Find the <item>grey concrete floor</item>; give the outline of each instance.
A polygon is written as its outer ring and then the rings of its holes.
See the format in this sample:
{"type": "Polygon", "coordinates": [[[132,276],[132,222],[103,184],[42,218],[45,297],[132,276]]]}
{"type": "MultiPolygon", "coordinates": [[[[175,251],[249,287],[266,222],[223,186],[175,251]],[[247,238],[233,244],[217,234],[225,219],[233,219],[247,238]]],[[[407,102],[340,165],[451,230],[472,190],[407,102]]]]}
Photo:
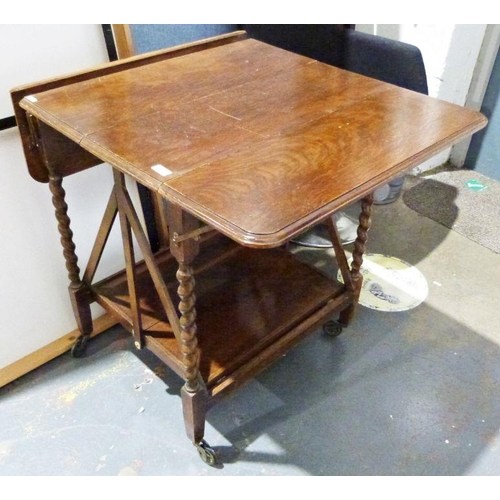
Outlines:
{"type": "MultiPolygon", "coordinates": [[[[401,200],[394,204],[375,207],[368,251],[395,256],[416,266],[428,280],[429,295],[423,304],[406,312],[388,313],[359,307],[354,323],[340,336],[332,339],[318,331],[245,386],[213,408],[207,416],[206,439],[218,453],[221,464],[213,469],[202,463],[184,431],[179,393],[181,381],[150,354],[136,351],[127,332],[117,327],[93,340],[84,359],[73,359],[68,353],[1,389],[0,475],[76,476],[133,475],[156,476],[239,476],[440,475],[455,476],[500,474],[500,319],[498,284],[500,280],[500,256],[408,209],[401,200]]],[[[332,273],[330,250],[308,250],[298,247],[296,253],[332,273]]]]}

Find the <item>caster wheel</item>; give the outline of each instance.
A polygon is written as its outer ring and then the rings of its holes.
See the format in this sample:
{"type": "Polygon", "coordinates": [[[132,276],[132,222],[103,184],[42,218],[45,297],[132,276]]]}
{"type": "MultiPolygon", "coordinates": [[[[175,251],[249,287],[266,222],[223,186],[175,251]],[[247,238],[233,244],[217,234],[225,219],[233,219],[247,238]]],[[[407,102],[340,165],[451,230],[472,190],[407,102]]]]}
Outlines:
{"type": "Polygon", "coordinates": [[[343,328],[341,324],[337,321],[329,321],[323,325],[323,332],[327,335],[333,337],[339,336],[342,332],[343,328]]]}
{"type": "Polygon", "coordinates": [[[76,341],[71,350],[71,353],[74,358],[78,358],[83,356],[85,353],[88,345],[89,339],[91,337],[85,336],[80,336],[76,341]]]}
{"type": "Polygon", "coordinates": [[[201,440],[198,444],[195,445],[198,451],[199,455],[203,462],[211,466],[214,466],[216,462],[216,455],[215,451],[211,448],[205,440],[201,440]]]}

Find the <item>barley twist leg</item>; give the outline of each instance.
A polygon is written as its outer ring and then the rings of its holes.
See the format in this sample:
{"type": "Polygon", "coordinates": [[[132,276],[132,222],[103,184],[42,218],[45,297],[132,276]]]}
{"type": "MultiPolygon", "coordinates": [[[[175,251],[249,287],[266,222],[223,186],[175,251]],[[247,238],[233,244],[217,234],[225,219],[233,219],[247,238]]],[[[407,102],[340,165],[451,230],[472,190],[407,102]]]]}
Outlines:
{"type": "Polygon", "coordinates": [[[366,244],[368,237],[368,232],[371,226],[371,218],[373,202],[373,193],[363,199],[361,203],[361,212],[359,218],[359,224],[357,232],[357,238],[355,242],[352,256],[351,275],[354,288],[353,295],[353,301],[346,309],[341,312],[339,321],[342,326],[347,326],[353,318],[354,312],[358,302],[363,280],[361,272],[361,268],[363,261],[363,256],[366,250],[366,244]]]}
{"type": "Polygon", "coordinates": [[[76,247],[73,240],[73,233],[70,226],[71,221],[68,215],[68,208],[65,198],[65,191],[62,185],[62,177],[52,171],[49,173],[49,186],[52,196],[52,200],[55,210],[55,215],[58,222],[58,229],[70,283],[69,288],[69,292],[72,306],[79,330],[81,334],[74,345],[72,351],[73,356],[78,357],[84,354],[89,339],[93,328],[88,291],[85,285],[80,278],[80,270],[78,264],[78,259],[75,251],[76,247]]]}
{"type": "Polygon", "coordinates": [[[196,326],[196,317],[194,287],[195,283],[192,268],[184,263],[180,263],[176,276],[179,283],[178,290],[177,290],[180,300],[178,308],[181,315],[180,319],[181,335],[181,349],[183,357],[183,362],[186,374],[186,390],[189,392],[196,392],[199,388],[200,383],[198,374],[199,356],[197,347],[196,326]]]}

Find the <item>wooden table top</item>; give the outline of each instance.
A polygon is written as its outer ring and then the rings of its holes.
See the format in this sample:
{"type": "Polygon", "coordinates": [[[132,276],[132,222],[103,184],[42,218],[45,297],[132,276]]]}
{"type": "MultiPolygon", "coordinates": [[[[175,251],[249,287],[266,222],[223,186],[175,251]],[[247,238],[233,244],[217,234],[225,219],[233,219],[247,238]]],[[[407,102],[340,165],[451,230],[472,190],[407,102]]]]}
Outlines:
{"type": "Polygon", "coordinates": [[[124,172],[242,244],[257,247],[277,246],[346,205],[364,196],[391,179],[412,168],[486,125],[486,119],[480,113],[326,65],[251,39],[248,39],[68,85],[29,96],[21,101],[22,108],[81,145],[86,150],[124,172]]]}

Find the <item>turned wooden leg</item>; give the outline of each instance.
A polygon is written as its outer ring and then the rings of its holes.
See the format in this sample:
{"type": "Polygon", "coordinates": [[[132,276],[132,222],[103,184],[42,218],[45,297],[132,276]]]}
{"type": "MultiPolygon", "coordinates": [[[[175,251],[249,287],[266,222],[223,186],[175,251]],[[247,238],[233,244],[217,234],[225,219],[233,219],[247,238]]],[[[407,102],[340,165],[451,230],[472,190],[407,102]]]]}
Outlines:
{"type": "Polygon", "coordinates": [[[58,228],[62,247],[70,282],[69,291],[72,307],[74,312],[78,327],[81,333],[72,350],[72,354],[76,357],[81,356],[84,352],[93,328],[89,296],[87,288],[80,278],[80,270],[78,266],[78,259],[75,252],[75,245],[73,241],[73,234],[70,227],[71,222],[68,213],[68,207],[65,201],[65,192],[62,186],[62,177],[53,171],[49,171],[49,187],[52,194],[52,199],[55,210],[55,215],[58,222],[58,228]]]}
{"type": "Polygon", "coordinates": [[[180,298],[179,309],[181,316],[180,321],[183,362],[186,374],[185,383],[181,391],[184,419],[187,435],[195,445],[203,461],[210,465],[214,465],[216,460],[215,452],[204,440],[206,409],[207,405],[208,393],[199,371],[199,352],[196,334],[196,317],[194,288],[195,282],[191,267],[180,262],[177,278],[179,282],[178,293],[180,298]]]}
{"type": "Polygon", "coordinates": [[[192,268],[184,263],[180,263],[177,278],[179,282],[178,293],[180,300],[178,308],[181,315],[180,319],[182,360],[185,370],[185,384],[182,389],[182,396],[184,416],[188,436],[194,443],[198,443],[203,439],[205,423],[205,409],[207,397],[207,390],[199,372],[199,353],[196,332],[196,317],[194,287],[195,283],[192,268]]]}
{"type": "Polygon", "coordinates": [[[196,326],[196,317],[194,287],[195,283],[192,268],[181,262],[176,275],[179,285],[177,290],[180,300],[178,308],[181,315],[180,320],[183,363],[185,368],[186,376],[186,383],[185,387],[188,392],[196,392],[199,388],[198,372],[199,360],[199,355],[197,347],[196,326]]]}
{"type": "Polygon", "coordinates": [[[216,460],[215,453],[204,440],[205,421],[208,399],[208,392],[199,370],[200,362],[200,353],[198,347],[195,302],[195,280],[191,264],[198,252],[198,240],[189,237],[177,243],[176,238],[183,235],[188,235],[198,227],[198,222],[179,208],[172,206],[169,210],[170,236],[171,236],[170,248],[179,265],[176,276],[179,284],[177,291],[180,300],[178,307],[180,315],[179,323],[180,327],[180,345],[185,375],[185,383],[181,391],[184,419],[187,435],[196,447],[203,461],[210,465],[214,465],[216,460]]]}
{"type": "Polygon", "coordinates": [[[363,278],[360,270],[363,262],[363,256],[366,250],[366,242],[368,238],[368,232],[371,226],[371,217],[373,201],[373,193],[363,198],[361,205],[361,212],[359,218],[359,224],[357,232],[357,238],[354,244],[353,255],[353,259],[351,265],[351,279],[353,286],[353,303],[347,308],[341,312],[339,321],[343,326],[347,326],[352,319],[358,302],[363,280],[363,278]]]}

